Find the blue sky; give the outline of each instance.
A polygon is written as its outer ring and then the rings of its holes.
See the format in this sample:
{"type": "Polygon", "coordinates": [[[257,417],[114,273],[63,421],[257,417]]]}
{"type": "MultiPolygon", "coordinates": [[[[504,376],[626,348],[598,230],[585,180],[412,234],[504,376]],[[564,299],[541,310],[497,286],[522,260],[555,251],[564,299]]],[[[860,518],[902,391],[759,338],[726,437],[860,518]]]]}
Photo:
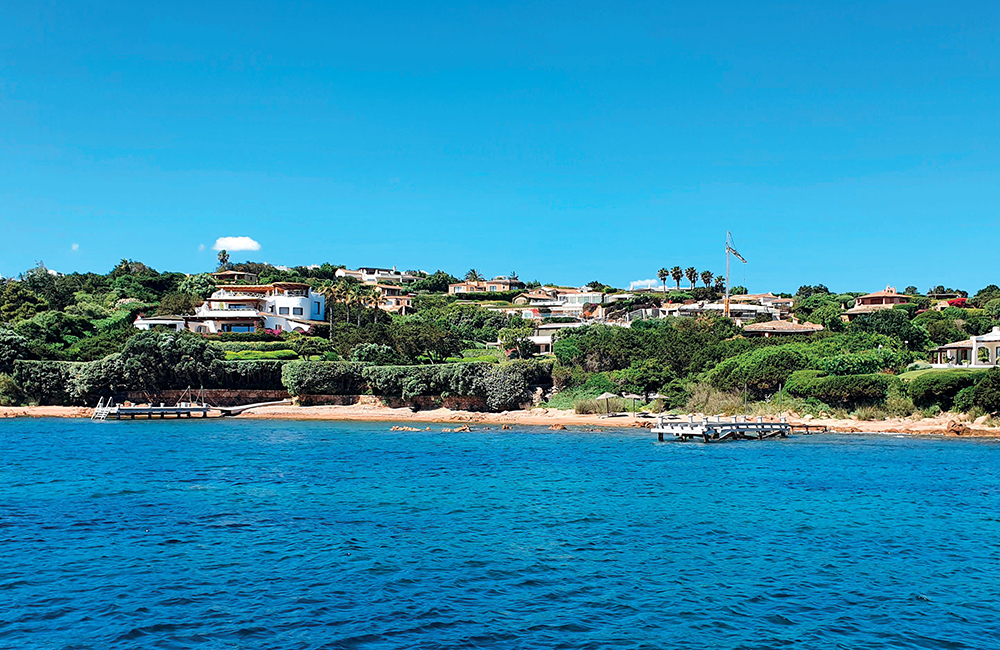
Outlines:
{"type": "Polygon", "coordinates": [[[594,279],[622,286],[674,265],[723,271],[726,229],[751,263],[735,274],[754,290],[784,291],[818,282],[843,291],[942,284],[974,290],[998,278],[994,241],[1000,240],[1000,64],[998,3],[863,2],[797,3],[698,2],[594,3],[577,1],[505,4],[377,3],[93,3],[18,3],[0,10],[0,275],[14,275],[41,259],[52,269],[107,271],[123,256],[166,270],[211,271],[218,237],[251,237],[262,248],[231,257],[292,265],[324,262],[499,274],[515,270],[524,278],[579,285],[594,279]]]}

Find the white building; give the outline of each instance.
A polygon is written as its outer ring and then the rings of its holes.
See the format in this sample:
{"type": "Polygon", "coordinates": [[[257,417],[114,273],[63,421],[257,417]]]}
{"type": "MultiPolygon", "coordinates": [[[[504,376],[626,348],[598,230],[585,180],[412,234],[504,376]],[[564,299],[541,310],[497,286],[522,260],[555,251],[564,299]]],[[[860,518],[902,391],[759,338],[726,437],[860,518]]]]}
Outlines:
{"type": "Polygon", "coordinates": [[[364,284],[374,284],[389,283],[410,284],[420,279],[416,276],[411,274],[398,271],[395,266],[390,269],[371,267],[363,267],[356,270],[339,269],[335,272],[335,276],[339,278],[351,277],[364,284]]]}
{"type": "Polygon", "coordinates": [[[194,315],[141,318],[135,321],[135,327],[147,330],[157,326],[163,326],[178,330],[186,329],[201,333],[242,332],[253,332],[261,329],[306,332],[314,325],[324,323],[325,297],[313,292],[308,284],[280,282],[267,285],[232,285],[219,287],[210,298],[197,308],[194,315]]]}

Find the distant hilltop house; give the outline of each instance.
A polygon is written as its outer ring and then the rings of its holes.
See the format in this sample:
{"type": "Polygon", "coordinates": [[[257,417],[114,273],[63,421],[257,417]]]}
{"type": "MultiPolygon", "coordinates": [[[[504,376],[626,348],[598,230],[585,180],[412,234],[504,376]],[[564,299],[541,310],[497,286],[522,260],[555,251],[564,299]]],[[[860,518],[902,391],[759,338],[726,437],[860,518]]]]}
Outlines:
{"type": "Polygon", "coordinates": [[[389,285],[379,284],[375,286],[376,291],[380,297],[379,307],[385,311],[392,313],[407,314],[413,311],[412,303],[414,296],[397,285],[389,285]]]}
{"type": "MultiPolygon", "coordinates": [[[[553,350],[553,345],[555,336],[560,330],[577,328],[585,325],[587,323],[577,322],[571,323],[561,323],[539,324],[534,325],[532,334],[528,338],[532,345],[534,354],[551,354],[553,350]]],[[[503,344],[499,341],[485,344],[487,348],[502,349],[503,344]]]]}
{"type": "Polygon", "coordinates": [[[768,307],[776,308],[779,312],[779,317],[783,319],[791,312],[794,301],[792,298],[782,298],[769,292],[765,294],[746,294],[730,296],[731,305],[734,303],[753,303],[768,307]]]}
{"type": "Polygon", "coordinates": [[[306,333],[313,325],[322,324],[325,312],[325,297],[314,292],[307,284],[286,282],[279,282],[266,285],[221,285],[196,311],[194,315],[175,315],[138,318],[134,324],[138,329],[148,330],[158,326],[180,331],[185,329],[200,333],[253,332],[263,329],[306,333]]]}
{"type": "MultiPolygon", "coordinates": [[[[764,316],[776,322],[780,317],[781,313],[779,308],[759,304],[731,302],[729,310],[731,318],[738,327],[764,316]]],[[[658,311],[667,316],[696,317],[706,314],[720,316],[725,313],[725,304],[721,302],[698,302],[694,303],[664,306],[658,311]]]]}
{"type": "Polygon", "coordinates": [[[855,306],[847,310],[843,315],[843,319],[849,321],[861,315],[888,309],[892,309],[895,305],[902,304],[909,302],[912,297],[905,294],[897,293],[896,288],[887,286],[884,290],[858,297],[855,301],[855,306]]]}
{"type": "Polygon", "coordinates": [[[607,294],[586,288],[578,289],[546,286],[537,288],[516,296],[512,302],[517,307],[504,309],[508,313],[517,314],[528,320],[539,320],[556,317],[568,317],[601,320],[604,316],[604,305],[630,298],[633,294],[607,294]]]}
{"type": "Polygon", "coordinates": [[[219,285],[234,282],[246,282],[250,284],[254,284],[258,282],[258,275],[253,273],[233,270],[229,270],[212,273],[211,275],[219,285]]]}
{"type": "Polygon", "coordinates": [[[417,276],[411,274],[398,271],[395,266],[390,269],[374,267],[362,267],[356,270],[339,269],[335,272],[335,276],[339,278],[354,278],[359,282],[365,284],[371,284],[375,285],[385,283],[411,284],[419,279],[417,276]]]}
{"type": "Polygon", "coordinates": [[[799,335],[816,333],[824,330],[823,325],[805,322],[797,322],[789,320],[776,320],[776,321],[752,323],[747,324],[743,326],[744,334],[748,336],[761,336],[766,337],[788,335],[799,335]]]}
{"type": "Polygon", "coordinates": [[[517,278],[506,276],[498,276],[490,280],[467,281],[451,284],[449,284],[448,293],[454,295],[461,294],[503,292],[519,290],[525,287],[524,283],[517,278]]]}

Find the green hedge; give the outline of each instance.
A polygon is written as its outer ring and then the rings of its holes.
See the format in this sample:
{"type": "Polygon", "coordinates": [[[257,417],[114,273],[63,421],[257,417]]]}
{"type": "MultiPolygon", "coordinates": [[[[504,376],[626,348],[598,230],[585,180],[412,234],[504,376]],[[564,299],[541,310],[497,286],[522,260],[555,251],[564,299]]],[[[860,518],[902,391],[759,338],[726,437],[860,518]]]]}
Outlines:
{"type": "Polygon", "coordinates": [[[294,360],[299,358],[298,353],[293,350],[283,349],[267,351],[244,350],[239,352],[225,351],[225,359],[229,361],[254,360],[294,360]]]}
{"type": "Polygon", "coordinates": [[[531,386],[550,383],[552,364],[538,361],[516,361],[503,364],[483,363],[467,363],[409,366],[377,366],[347,362],[312,362],[301,361],[288,363],[283,367],[282,379],[285,386],[293,395],[314,394],[351,394],[370,393],[381,396],[407,399],[418,396],[477,396],[483,398],[490,410],[510,410],[531,399],[531,386]]]}
{"type": "Polygon", "coordinates": [[[954,404],[955,398],[962,389],[972,386],[981,378],[983,373],[971,370],[958,369],[929,372],[919,376],[908,383],[907,390],[915,405],[921,408],[927,408],[937,405],[943,410],[949,410],[954,404]]]}
{"type": "Polygon", "coordinates": [[[360,363],[303,361],[212,361],[196,383],[190,383],[191,375],[184,373],[164,379],[153,387],[130,375],[120,355],[112,355],[100,361],[83,363],[48,361],[16,361],[13,380],[25,400],[33,403],[59,405],[93,405],[100,397],[133,390],[159,390],[192,388],[255,389],[279,390],[286,387],[292,394],[372,394],[407,399],[418,396],[477,396],[483,398],[490,410],[510,410],[531,399],[531,387],[551,383],[552,363],[543,361],[516,361],[502,364],[484,363],[466,363],[414,366],[374,366],[360,363]]]}
{"type": "Polygon", "coordinates": [[[282,383],[282,370],[286,362],[270,360],[253,360],[249,361],[218,361],[212,364],[213,380],[212,385],[207,387],[231,389],[263,390],[282,390],[284,387],[282,383]]]}
{"type": "Polygon", "coordinates": [[[294,350],[293,346],[291,342],[283,341],[212,341],[211,346],[225,352],[235,352],[250,351],[267,352],[279,350],[294,350]]]}
{"type": "Polygon", "coordinates": [[[319,361],[295,361],[284,364],[282,371],[282,383],[292,395],[315,394],[357,394],[366,392],[361,372],[365,365],[358,363],[319,361]]]}
{"type": "Polygon", "coordinates": [[[28,403],[42,405],[87,405],[84,396],[80,393],[77,383],[78,378],[85,363],[19,360],[14,363],[13,379],[28,403]]]}
{"type": "Polygon", "coordinates": [[[816,364],[820,370],[832,375],[847,375],[872,374],[887,370],[898,371],[906,367],[913,359],[912,353],[905,351],[894,351],[887,349],[872,350],[856,353],[843,354],[819,359],[816,364]]]}
{"type": "Polygon", "coordinates": [[[816,371],[807,371],[794,372],[787,383],[787,392],[792,395],[804,398],[813,398],[832,406],[853,407],[880,404],[884,401],[893,385],[899,383],[899,379],[891,375],[877,374],[848,375],[844,376],[822,376],[816,371]]]}

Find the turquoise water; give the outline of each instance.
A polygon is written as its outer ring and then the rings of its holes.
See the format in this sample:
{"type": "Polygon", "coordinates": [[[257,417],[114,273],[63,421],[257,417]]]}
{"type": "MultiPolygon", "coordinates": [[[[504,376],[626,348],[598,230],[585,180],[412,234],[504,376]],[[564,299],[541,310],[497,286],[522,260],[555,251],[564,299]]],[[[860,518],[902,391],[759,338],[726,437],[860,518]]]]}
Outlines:
{"type": "Polygon", "coordinates": [[[98,423],[57,420],[0,421],[0,648],[982,648],[1000,645],[1000,443],[833,435],[725,445],[660,444],[647,432],[554,432],[538,428],[453,434],[388,432],[388,425],[249,421],[98,423]]]}

